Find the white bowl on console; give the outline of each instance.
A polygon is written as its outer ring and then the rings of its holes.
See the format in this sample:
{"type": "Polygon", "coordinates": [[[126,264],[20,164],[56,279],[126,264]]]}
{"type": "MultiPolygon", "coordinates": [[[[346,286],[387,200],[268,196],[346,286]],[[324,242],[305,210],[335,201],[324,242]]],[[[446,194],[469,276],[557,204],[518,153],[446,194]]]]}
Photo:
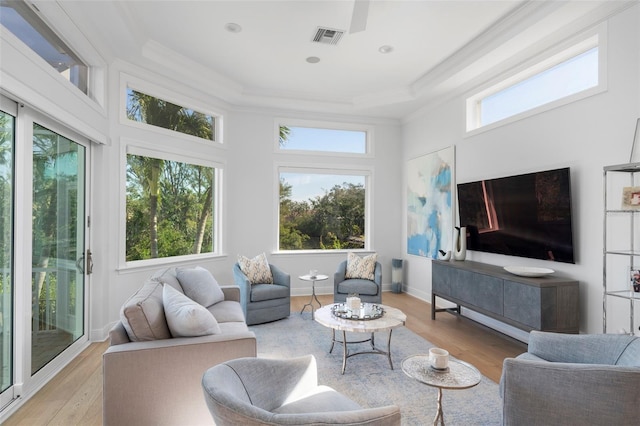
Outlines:
{"type": "Polygon", "coordinates": [[[503,269],[510,273],[518,276],[529,277],[540,277],[552,274],[555,272],[553,269],[545,268],[534,267],[520,266],[504,266],[503,269]]]}

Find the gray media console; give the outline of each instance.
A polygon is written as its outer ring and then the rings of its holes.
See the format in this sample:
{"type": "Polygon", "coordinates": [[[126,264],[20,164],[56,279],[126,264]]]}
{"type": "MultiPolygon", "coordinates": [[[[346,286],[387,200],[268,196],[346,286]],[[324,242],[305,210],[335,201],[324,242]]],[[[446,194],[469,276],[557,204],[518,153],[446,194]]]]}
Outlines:
{"type": "Polygon", "coordinates": [[[579,333],[579,286],[577,281],[553,275],[538,278],[517,276],[507,272],[502,267],[471,261],[447,261],[433,260],[432,265],[432,319],[435,320],[436,312],[453,311],[460,313],[461,306],[488,316],[525,331],[536,330],[570,333],[579,333]],[[451,309],[436,309],[436,296],[454,303],[458,306],[451,309]]]}

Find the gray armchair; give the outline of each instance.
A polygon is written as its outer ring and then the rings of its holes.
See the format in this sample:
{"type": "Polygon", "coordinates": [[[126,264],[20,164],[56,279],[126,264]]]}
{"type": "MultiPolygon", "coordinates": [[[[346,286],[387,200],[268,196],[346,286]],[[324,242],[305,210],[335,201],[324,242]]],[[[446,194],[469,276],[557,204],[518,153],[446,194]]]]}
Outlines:
{"type": "Polygon", "coordinates": [[[347,264],[346,260],[338,264],[338,268],[334,275],[334,303],[345,302],[348,294],[357,293],[362,302],[377,303],[381,303],[382,299],[382,267],[380,263],[376,262],[373,282],[366,279],[345,279],[347,264]]]}
{"type": "Polygon", "coordinates": [[[290,275],[281,270],[274,265],[269,264],[273,278],[273,284],[252,284],[245,274],[241,270],[239,264],[235,263],[233,270],[235,284],[239,286],[241,291],[240,300],[245,316],[247,325],[259,324],[277,320],[290,316],[290,275]]]}
{"type": "Polygon", "coordinates": [[[636,425],[640,418],[640,337],[608,334],[576,335],[531,331],[528,351],[515,358],[504,359],[500,390],[503,401],[503,425],[636,425]]]}
{"type": "Polygon", "coordinates": [[[376,408],[363,408],[353,401],[329,387],[318,385],[316,360],[313,354],[291,359],[242,358],[225,362],[211,368],[204,373],[202,383],[205,399],[216,425],[220,426],[251,425],[374,425],[384,426],[399,425],[401,418],[399,408],[395,405],[376,408]]]}

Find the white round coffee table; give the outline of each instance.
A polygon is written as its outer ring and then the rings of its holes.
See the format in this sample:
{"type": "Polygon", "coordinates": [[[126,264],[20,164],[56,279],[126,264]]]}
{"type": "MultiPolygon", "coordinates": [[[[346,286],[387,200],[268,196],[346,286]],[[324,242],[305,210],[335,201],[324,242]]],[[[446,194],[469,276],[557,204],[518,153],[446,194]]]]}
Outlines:
{"type": "Polygon", "coordinates": [[[392,329],[404,325],[406,320],[406,315],[399,309],[384,305],[376,304],[384,310],[383,316],[377,319],[363,320],[358,320],[335,317],[332,313],[332,307],[340,304],[331,304],[316,310],[315,320],[322,325],[332,329],[332,340],[329,352],[332,353],[335,343],[342,344],[343,350],[342,375],[345,371],[347,358],[361,354],[375,354],[386,355],[391,369],[393,369],[393,365],[391,357],[391,341],[392,329]],[[383,350],[375,345],[374,332],[388,331],[387,349],[383,350]],[[370,341],[371,350],[365,351],[361,351],[349,353],[347,346],[354,343],[364,343],[370,341]],[[353,341],[347,341],[346,336],[346,332],[367,333],[371,333],[371,337],[365,340],[353,341]],[[337,340],[335,335],[337,330],[342,332],[342,340],[337,340]]]}
{"type": "Polygon", "coordinates": [[[315,290],[315,281],[323,281],[328,279],[328,275],[317,275],[313,276],[306,274],[308,275],[303,275],[298,277],[300,280],[307,281],[312,283],[312,293],[311,297],[310,302],[304,305],[300,312],[301,315],[307,306],[311,306],[311,314],[313,320],[314,318],[314,304],[313,306],[314,299],[318,303],[318,307],[322,306],[316,295],[315,290]]]}
{"type": "Polygon", "coordinates": [[[420,382],[438,389],[437,404],[437,412],[433,422],[433,426],[439,424],[444,425],[444,420],[442,406],[442,389],[466,389],[477,385],[480,381],[482,377],[480,372],[471,364],[461,361],[449,358],[447,371],[442,371],[434,370],[430,365],[429,354],[420,354],[407,357],[402,363],[402,370],[408,376],[420,382]]]}

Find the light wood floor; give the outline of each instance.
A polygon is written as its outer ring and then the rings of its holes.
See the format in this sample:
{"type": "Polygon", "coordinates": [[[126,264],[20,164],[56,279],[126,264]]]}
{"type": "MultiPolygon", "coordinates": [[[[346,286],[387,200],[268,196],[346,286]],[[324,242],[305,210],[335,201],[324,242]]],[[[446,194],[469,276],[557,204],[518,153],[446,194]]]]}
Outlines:
{"type": "MultiPolygon", "coordinates": [[[[102,426],[102,375],[101,356],[108,346],[107,342],[93,344],[44,387],[5,422],[5,426],[22,425],[65,425],[102,426]]],[[[511,357],[526,351],[526,345],[466,319],[446,313],[439,313],[436,321],[431,320],[430,304],[406,294],[383,293],[383,304],[401,309],[407,316],[406,327],[435,345],[446,349],[455,357],[473,364],[487,377],[498,383],[504,358],[511,357]]],[[[292,315],[296,315],[309,300],[308,296],[292,297],[291,309],[292,315]]],[[[318,296],[323,305],[332,302],[332,295],[318,296]]]]}

